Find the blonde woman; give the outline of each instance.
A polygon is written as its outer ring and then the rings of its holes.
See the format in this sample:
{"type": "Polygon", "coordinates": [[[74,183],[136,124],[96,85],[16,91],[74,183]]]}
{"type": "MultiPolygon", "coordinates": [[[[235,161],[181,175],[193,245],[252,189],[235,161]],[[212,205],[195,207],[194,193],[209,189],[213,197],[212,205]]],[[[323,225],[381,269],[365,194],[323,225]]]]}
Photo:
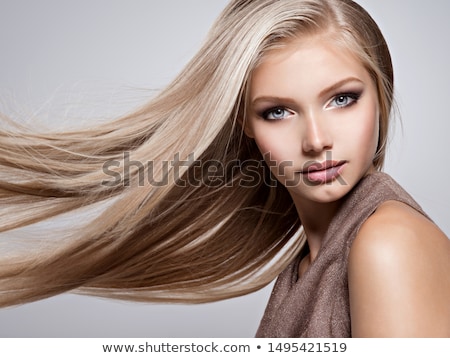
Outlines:
{"type": "Polygon", "coordinates": [[[91,223],[43,249],[1,258],[1,302],[4,306],[36,300],[72,290],[100,296],[155,302],[207,302],[242,295],[263,287],[281,272],[257,336],[449,336],[448,240],[419,207],[391,178],[380,172],[384,159],[393,94],[393,76],[390,55],[379,29],[366,12],[352,1],[260,1],[232,1],[213,27],[204,47],[172,84],[137,112],[96,128],[65,133],[37,134],[10,124],[2,129],[0,142],[2,230],[10,230],[103,202],[106,208],[91,223]]]}

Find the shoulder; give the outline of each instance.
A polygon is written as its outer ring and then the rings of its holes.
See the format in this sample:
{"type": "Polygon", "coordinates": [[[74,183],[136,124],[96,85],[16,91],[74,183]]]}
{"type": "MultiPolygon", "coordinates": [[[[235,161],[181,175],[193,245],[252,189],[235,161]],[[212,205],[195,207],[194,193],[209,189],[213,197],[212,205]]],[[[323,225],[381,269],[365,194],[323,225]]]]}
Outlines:
{"type": "Polygon", "coordinates": [[[405,204],[395,201],[388,201],[380,206],[372,216],[367,219],[360,229],[350,251],[348,271],[352,328],[354,336],[410,336],[450,336],[450,246],[450,242],[444,233],[433,223],[417,211],[405,204]]]}

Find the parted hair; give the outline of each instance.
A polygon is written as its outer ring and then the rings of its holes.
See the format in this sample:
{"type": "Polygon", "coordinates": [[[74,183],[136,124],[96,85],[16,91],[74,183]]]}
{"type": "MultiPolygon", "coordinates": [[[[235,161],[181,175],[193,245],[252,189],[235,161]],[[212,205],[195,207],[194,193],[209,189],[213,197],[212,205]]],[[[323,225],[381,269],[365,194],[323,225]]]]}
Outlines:
{"type": "Polygon", "coordinates": [[[95,215],[84,217],[84,223],[64,232],[52,233],[43,229],[35,233],[37,244],[27,242],[28,249],[0,253],[0,306],[19,304],[40,299],[68,291],[129,300],[160,302],[208,302],[242,295],[266,286],[297,255],[304,242],[299,218],[287,190],[273,179],[253,140],[245,136],[241,125],[245,123],[249,84],[254,70],[268,52],[283,46],[291,40],[322,33],[359,58],[377,86],[380,108],[380,128],[378,149],[373,163],[378,170],[383,166],[389,118],[393,99],[393,77],[391,60],[386,43],[377,25],[366,11],[352,0],[234,0],[222,11],[197,54],[170,84],[146,104],[132,113],[94,128],[48,133],[14,124],[3,115],[0,132],[0,232],[17,229],[71,212],[76,221],[80,211],[101,204],[95,215]],[[139,163],[166,184],[158,185],[142,178],[139,165],[132,166],[127,177],[116,171],[112,182],[111,171],[105,171],[105,163],[117,163],[116,168],[124,168],[126,162],[139,163]],[[211,172],[217,173],[219,162],[222,174],[211,179],[211,172]]]}

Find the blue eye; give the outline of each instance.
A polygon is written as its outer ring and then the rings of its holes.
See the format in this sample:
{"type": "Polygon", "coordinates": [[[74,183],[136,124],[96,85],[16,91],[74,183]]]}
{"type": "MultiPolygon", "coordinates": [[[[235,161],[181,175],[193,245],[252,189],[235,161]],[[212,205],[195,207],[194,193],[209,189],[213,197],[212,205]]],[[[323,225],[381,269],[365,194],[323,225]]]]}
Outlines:
{"type": "Polygon", "coordinates": [[[276,107],[278,108],[272,108],[263,112],[261,116],[264,119],[270,121],[274,121],[281,120],[285,118],[290,115],[290,113],[287,109],[280,107],[276,107]]]}
{"type": "Polygon", "coordinates": [[[334,97],[330,103],[332,107],[342,108],[347,107],[355,103],[356,103],[360,96],[360,94],[354,93],[349,93],[345,94],[340,94],[334,97]]]}

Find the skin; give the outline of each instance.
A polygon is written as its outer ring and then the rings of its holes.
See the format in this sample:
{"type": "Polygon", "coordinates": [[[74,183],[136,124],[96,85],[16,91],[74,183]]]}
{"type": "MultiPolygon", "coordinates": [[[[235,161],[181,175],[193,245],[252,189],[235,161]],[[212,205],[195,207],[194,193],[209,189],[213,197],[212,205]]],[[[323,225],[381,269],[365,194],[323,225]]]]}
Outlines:
{"type": "Polygon", "coordinates": [[[349,281],[352,333],[354,337],[450,337],[450,282],[449,277],[450,267],[450,241],[434,224],[413,209],[402,203],[390,201],[380,206],[376,212],[363,224],[351,249],[349,260],[349,281]]]}
{"type": "MultiPolygon", "coordinates": [[[[253,138],[276,178],[286,186],[293,200],[307,236],[310,253],[299,265],[300,277],[316,257],[327,229],[347,193],[366,175],[374,170],[372,164],[378,141],[379,119],[379,105],[375,84],[359,60],[349,52],[336,47],[324,36],[313,36],[307,39],[292,41],[282,48],[269,52],[253,74],[250,89],[250,106],[244,129],[247,136],[253,138]],[[338,174],[326,177],[324,181],[312,181],[307,169],[313,163],[322,163],[331,158],[334,162],[326,165],[339,169],[338,174]]],[[[386,202],[363,224],[351,249],[348,268],[351,312],[352,336],[359,337],[450,336],[450,282],[447,274],[450,270],[450,241],[433,223],[411,208],[398,202],[386,202]]]]}

